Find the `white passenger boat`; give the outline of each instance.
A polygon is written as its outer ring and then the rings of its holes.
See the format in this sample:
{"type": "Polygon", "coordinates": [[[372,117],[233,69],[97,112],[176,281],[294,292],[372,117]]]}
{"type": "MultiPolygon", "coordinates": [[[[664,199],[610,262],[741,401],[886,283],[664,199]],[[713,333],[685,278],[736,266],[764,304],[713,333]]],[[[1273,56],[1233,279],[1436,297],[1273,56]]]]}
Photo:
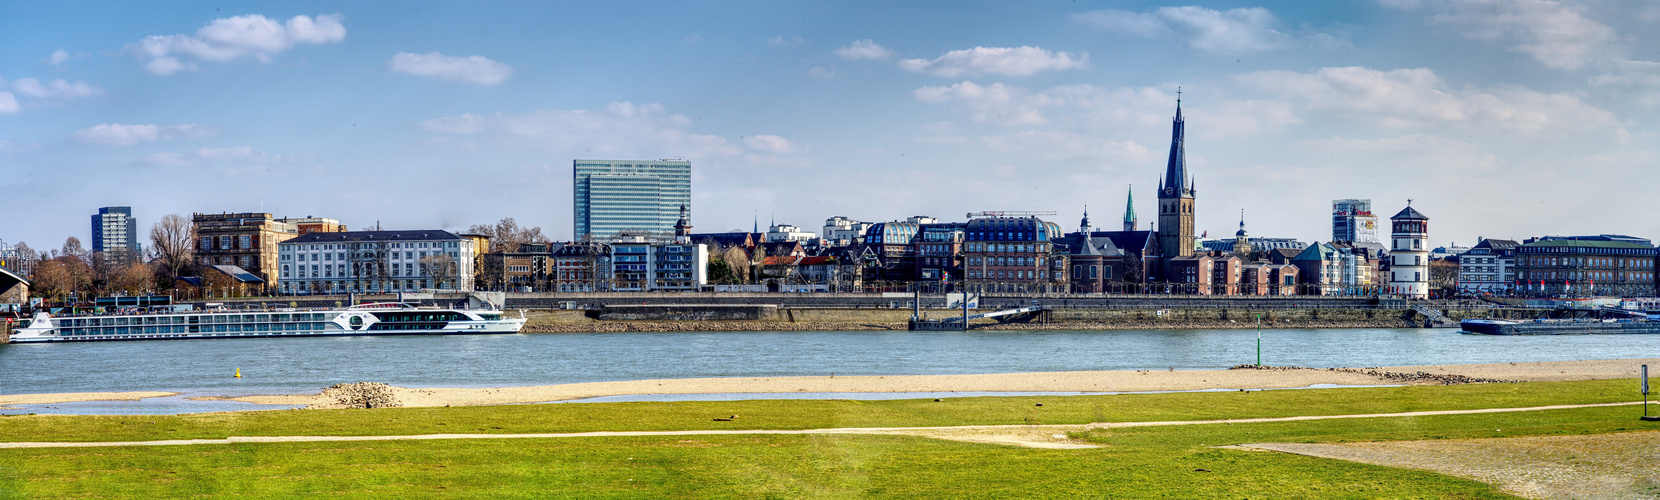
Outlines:
{"type": "Polygon", "coordinates": [[[440,308],[393,302],[359,305],[344,309],[315,309],[281,308],[232,310],[228,309],[55,316],[42,312],[15,328],[10,340],[17,343],[40,342],[291,337],[314,336],[411,335],[500,334],[518,333],[526,322],[522,310],[519,318],[503,318],[503,311],[440,308]]]}

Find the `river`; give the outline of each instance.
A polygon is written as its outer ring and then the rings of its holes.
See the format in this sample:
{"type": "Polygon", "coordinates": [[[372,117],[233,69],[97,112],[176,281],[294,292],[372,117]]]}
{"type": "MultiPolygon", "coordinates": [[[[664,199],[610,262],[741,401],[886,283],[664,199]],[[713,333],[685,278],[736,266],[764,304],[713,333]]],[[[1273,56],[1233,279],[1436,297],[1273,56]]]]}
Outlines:
{"type": "MultiPolygon", "coordinates": [[[[408,387],[487,387],[671,378],[823,375],[900,375],[1156,369],[1219,369],[1258,361],[1255,330],[1201,330],[1013,331],[981,330],[969,332],[853,331],[818,332],[605,333],[186,340],[0,345],[0,394],[126,391],[172,391],[185,395],[163,401],[21,406],[1,413],[173,413],[172,404],[185,404],[195,411],[270,408],[239,403],[176,403],[186,396],[312,393],[339,382],[373,381],[408,387]]],[[[1350,367],[1548,361],[1660,357],[1660,335],[1564,336],[1479,336],[1459,334],[1456,329],[1281,329],[1262,332],[1262,362],[1271,366],[1350,367]]]]}

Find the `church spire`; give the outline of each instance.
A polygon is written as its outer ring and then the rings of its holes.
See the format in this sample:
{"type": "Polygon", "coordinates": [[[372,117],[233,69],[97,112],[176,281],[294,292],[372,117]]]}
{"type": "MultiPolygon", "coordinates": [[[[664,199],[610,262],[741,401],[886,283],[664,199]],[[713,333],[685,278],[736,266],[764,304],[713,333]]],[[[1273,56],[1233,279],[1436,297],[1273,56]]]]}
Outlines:
{"type": "Polygon", "coordinates": [[[1167,165],[1167,169],[1161,181],[1159,198],[1168,198],[1191,197],[1193,188],[1185,160],[1185,122],[1181,113],[1180,100],[1181,91],[1178,87],[1176,112],[1173,122],[1172,140],[1167,165]]]}
{"type": "Polygon", "coordinates": [[[1127,192],[1127,199],[1125,212],[1123,220],[1123,231],[1135,231],[1137,224],[1137,217],[1134,209],[1133,194],[1133,184],[1127,192]]]}

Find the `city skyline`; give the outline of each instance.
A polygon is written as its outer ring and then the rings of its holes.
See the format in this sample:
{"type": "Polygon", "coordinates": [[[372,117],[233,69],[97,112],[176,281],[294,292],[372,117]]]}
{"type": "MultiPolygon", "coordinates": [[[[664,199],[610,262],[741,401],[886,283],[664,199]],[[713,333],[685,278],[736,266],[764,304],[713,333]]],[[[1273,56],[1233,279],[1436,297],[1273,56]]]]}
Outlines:
{"type": "Polygon", "coordinates": [[[629,7],[585,4],[340,6],[318,3],[253,3],[222,11],[204,4],[9,4],[0,11],[0,186],[24,216],[0,220],[0,238],[50,250],[70,235],[89,242],[84,216],[102,206],[130,206],[145,227],[167,214],[267,211],[284,217],[326,216],[356,227],[460,229],[510,216],[551,236],[572,234],[570,162],[578,158],[652,159],[682,157],[694,162],[693,223],[705,232],[748,228],[757,211],[805,228],[836,215],[877,222],[924,214],[955,221],[959,213],[987,210],[1055,210],[1057,223],[1078,219],[1086,205],[1118,207],[1128,186],[1140,186],[1138,213],[1157,214],[1153,188],[1163,167],[1178,87],[1188,128],[1187,155],[1198,196],[1195,233],[1231,234],[1243,208],[1253,235],[1327,241],[1333,199],[1371,199],[1376,213],[1395,213],[1407,200],[1437,221],[1429,242],[1471,246],[1478,236],[1519,240],[1551,234],[1660,234],[1654,210],[1625,185],[1652,183],[1660,73],[1653,33],[1660,7],[1639,2],[1445,1],[1379,0],[1313,6],[1287,2],[1110,5],[958,3],[629,7]]]}

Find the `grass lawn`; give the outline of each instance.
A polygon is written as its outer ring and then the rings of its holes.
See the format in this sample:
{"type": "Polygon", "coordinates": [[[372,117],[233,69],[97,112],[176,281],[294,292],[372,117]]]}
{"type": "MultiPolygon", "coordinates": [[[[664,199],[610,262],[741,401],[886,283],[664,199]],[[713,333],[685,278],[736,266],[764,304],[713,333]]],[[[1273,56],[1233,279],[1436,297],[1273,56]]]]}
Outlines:
{"type": "MultiPolygon", "coordinates": [[[[1078,434],[1105,447],[1086,450],[1043,450],[896,436],[695,436],[249,444],[118,448],[0,449],[0,498],[109,497],[436,496],[453,497],[814,498],[861,497],[1505,498],[1485,484],[1428,473],[1283,454],[1217,449],[1212,446],[1266,441],[1319,442],[1598,433],[1657,428],[1637,421],[1635,406],[1511,413],[1110,429],[1078,434]]],[[[1601,402],[1633,399],[1630,380],[1457,386],[1035,398],[979,398],[941,401],[777,401],[534,405],[458,408],[266,412],[168,417],[0,417],[2,440],[112,440],[295,434],[378,435],[441,432],[526,432],[1000,424],[1199,419],[1383,412],[1601,402]],[[740,414],[735,422],[711,422],[710,416],[740,414]]]]}

